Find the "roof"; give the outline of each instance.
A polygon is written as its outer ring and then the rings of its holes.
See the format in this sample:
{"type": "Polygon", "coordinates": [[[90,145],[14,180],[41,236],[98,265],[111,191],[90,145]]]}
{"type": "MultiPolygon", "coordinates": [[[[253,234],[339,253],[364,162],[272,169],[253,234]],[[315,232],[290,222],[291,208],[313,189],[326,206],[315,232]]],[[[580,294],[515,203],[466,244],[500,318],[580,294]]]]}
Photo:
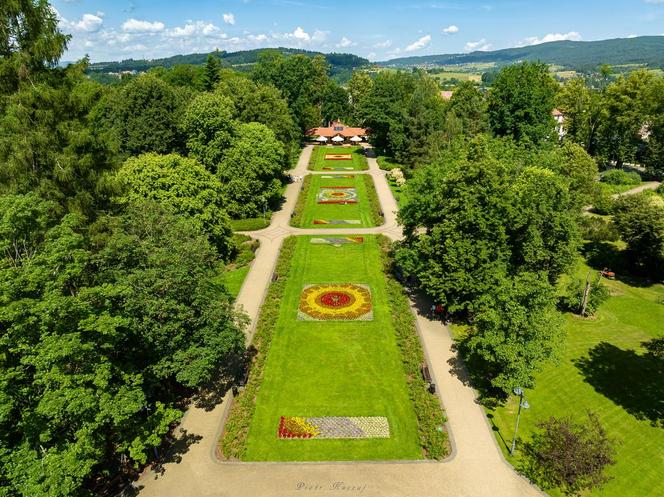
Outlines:
{"type": "Polygon", "coordinates": [[[441,91],[440,94],[441,98],[442,98],[445,100],[450,100],[452,97],[454,92],[452,91],[441,91]]]}
{"type": "Polygon", "coordinates": [[[349,138],[355,136],[366,136],[368,131],[364,128],[354,127],[348,127],[339,121],[332,122],[330,127],[323,127],[313,128],[307,131],[307,136],[323,136],[329,138],[337,136],[341,136],[345,138],[349,138]]]}
{"type": "Polygon", "coordinates": [[[559,117],[564,115],[559,109],[555,108],[554,110],[553,108],[552,115],[555,117],[559,117]]]}

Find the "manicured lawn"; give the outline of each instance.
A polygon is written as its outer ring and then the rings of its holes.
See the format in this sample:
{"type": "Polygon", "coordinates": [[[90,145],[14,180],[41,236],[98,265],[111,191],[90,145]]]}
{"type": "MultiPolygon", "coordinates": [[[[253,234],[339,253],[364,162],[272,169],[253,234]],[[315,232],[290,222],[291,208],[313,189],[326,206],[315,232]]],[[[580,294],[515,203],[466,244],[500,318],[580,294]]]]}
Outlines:
{"type": "Polygon", "coordinates": [[[368,169],[368,164],[362,147],[326,146],[315,146],[310,159],[309,170],[320,171],[327,170],[324,168],[332,168],[331,172],[335,170],[338,172],[353,170],[364,170],[368,169]],[[351,160],[325,160],[325,156],[334,154],[351,154],[351,160]]]}
{"type": "Polygon", "coordinates": [[[327,176],[345,176],[349,175],[342,172],[334,172],[330,174],[311,175],[311,183],[308,190],[307,196],[300,220],[299,227],[306,228],[358,228],[375,226],[372,216],[372,208],[368,195],[367,188],[374,186],[371,182],[368,186],[363,180],[362,175],[355,174],[352,178],[327,178],[327,176]],[[318,204],[318,196],[323,187],[338,186],[354,188],[357,196],[357,203],[341,204],[318,204]],[[314,224],[315,219],[325,221],[338,220],[359,221],[359,224],[314,224]]]}
{"type": "Polygon", "coordinates": [[[245,266],[226,271],[224,277],[225,286],[231,295],[236,298],[249,271],[250,267],[249,264],[245,266]]]}
{"type": "MultiPolygon", "coordinates": [[[[664,495],[664,429],[652,426],[650,419],[662,418],[664,407],[664,375],[661,364],[645,357],[641,343],[664,333],[664,285],[630,285],[624,282],[605,280],[613,295],[599,310],[595,318],[582,319],[570,314],[566,316],[567,341],[561,364],[548,366],[537,378],[537,387],[526,394],[531,408],[522,414],[519,435],[528,439],[536,422],[551,416],[571,415],[581,420],[588,409],[596,412],[610,435],[620,441],[617,447],[617,464],[608,470],[608,474],[614,477],[605,487],[590,494],[600,497],[649,496],[664,495]]],[[[516,402],[513,398],[507,405],[490,412],[497,429],[496,435],[503,450],[507,455],[506,444],[510,444],[514,426],[516,402]]],[[[585,277],[587,266],[579,265],[579,276],[585,277]]],[[[560,496],[560,492],[552,490],[549,495],[560,496]]],[[[518,452],[514,464],[519,465],[518,452]]]]}
{"type": "Polygon", "coordinates": [[[404,196],[403,191],[405,187],[401,187],[396,184],[396,181],[388,176],[387,178],[388,184],[396,201],[398,205],[399,209],[401,209],[404,200],[404,196]]]}
{"type": "Polygon", "coordinates": [[[642,183],[633,184],[627,185],[616,185],[603,182],[599,182],[598,184],[603,191],[609,194],[615,194],[622,193],[629,190],[639,187],[642,183]]]}
{"type": "Polygon", "coordinates": [[[363,244],[348,244],[339,246],[311,244],[310,237],[299,237],[288,276],[264,372],[248,434],[246,460],[267,461],[374,460],[387,459],[421,459],[422,453],[419,443],[417,420],[407,389],[405,373],[390,314],[376,237],[365,236],[363,244]],[[351,283],[367,285],[370,289],[373,309],[373,321],[298,321],[298,306],[304,285],[323,283],[351,283]],[[337,440],[333,439],[285,440],[276,437],[280,416],[383,416],[388,418],[391,436],[386,439],[337,440]]]}

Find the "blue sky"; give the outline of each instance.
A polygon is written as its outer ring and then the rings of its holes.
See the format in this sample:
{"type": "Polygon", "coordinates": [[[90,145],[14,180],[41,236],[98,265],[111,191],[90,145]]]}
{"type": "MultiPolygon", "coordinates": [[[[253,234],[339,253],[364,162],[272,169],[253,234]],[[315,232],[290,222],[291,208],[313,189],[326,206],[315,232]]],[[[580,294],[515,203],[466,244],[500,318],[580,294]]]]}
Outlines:
{"type": "Polygon", "coordinates": [[[592,40],[640,35],[664,35],[664,0],[591,0],[523,1],[475,0],[440,2],[435,1],[355,0],[227,0],[51,0],[59,16],[61,29],[73,35],[65,60],[75,60],[88,53],[94,62],[130,58],[153,58],[218,49],[232,51],[263,47],[285,46],[330,52],[351,52],[377,61],[400,56],[466,52],[513,47],[561,39],[592,40]]]}

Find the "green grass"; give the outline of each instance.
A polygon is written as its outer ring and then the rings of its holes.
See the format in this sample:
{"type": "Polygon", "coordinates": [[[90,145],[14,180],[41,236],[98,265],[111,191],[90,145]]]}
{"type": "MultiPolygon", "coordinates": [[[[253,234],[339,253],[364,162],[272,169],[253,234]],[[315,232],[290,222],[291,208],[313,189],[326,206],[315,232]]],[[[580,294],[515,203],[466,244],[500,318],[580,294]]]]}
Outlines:
{"type": "MultiPolygon", "coordinates": [[[[369,196],[369,188],[375,188],[372,182],[366,183],[360,174],[355,174],[353,178],[343,179],[322,178],[326,175],[308,175],[305,180],[311,176],[310,183],[304,185],[297,203],[296,216],[292,220],[292,225],[304,228],[354,228],[371,227],[376,225],[374,221],[375,216],[369,196]],[[358,203],[354,204],[317,204],[320,188],[326,186],[347,186],[356,188],[358,203]],[[329,220],[360,220],[360,224],[352,225],[314,225],[314,219],[329,220]]],[[[343,172],[334,172],[329,175],[347,175],[343,172]]]]}
{"type": "Polygon", "coordinates": [[[251,262],[255,259],[255,252],[259,246],[259,242],[246,235],[236,234],[233,235],[233,240],[237,247],[237,254],[234,260],[227,265],[220,277],[230,294],[236,299],[249,271],[251,262]]]}
{"type": "Polygon", "coordinates": [[[233,231],[254,231],[262,229],[267,227],[270,223],[272,212],[268,211],[266,214],[265,219],[263,217],[257,218],[242,219],[236,220],[231,220],[230,224],[233,231]]]}
{"type": "MultiPolygon", "coordinates": [[[[566,315],[567,342],[560,364],[547,366],[537,377],[536,389],[525,392],[531,408],[522,414],[519,436],[529,440],[537,421],[550,417],[570,415],[579,420],[583,420],[588,409],[596,412],[610,436],[618,440],[616,462],[606,473],[614,478],[604,487],[588,495],[610,497],[664,495],[664,429],[653,426],[649,419],[661,418],[664,389],[664,379],[661,362],[657,364],[643,355],[642,342],[664,333],[664,285],[647,285],[634,279],[631,285],[619,280],[611,281],[605,280],[613,295],[602,305],[594,318],[582,319],[571,314],[566,315]]],[[[516,401],[512,398],[506,405],[489,412],[496,429],[496,436],[503,451],[507,456],[507,446],[511,441],[516,413],[516,401]]],[[[587,266],[579,265],[578,276],[585,278],[587,266]]],[[[560,492],[555,489],[549,492],[553,497],[561,496],[560,492]]],[[[519,464],[518,449],[514,464],[519,464]]]]}
{"type": "Polygon", "coordinates": [[[399,208],[400,210],[405,199],[404,192],[405,186],[400,187],[396,183],[396,181],[388,176],[386,179],[399,208]]]}
{"type": "Polygon", "coordinates": [[[608,194],[616,194],[623,193],[629,190],[639,187],[642,183],[626,185],[618,185],[601,182],[598,182],[599,188],[604,192],[608,194]]]}
{"type": "Polygon", "coordinates": [[[246,265],[241,267],[226,271],[224,277],[225,286],[231,295],[236,299],[238,295],[251,266],[246,265]]]}
{"type": "MultiPolygon", "coordinates": [[[[352,168],[352,170],[368,170],[368,165],[367,160],[362,147],[322,146],[315,146],[309,163],[309,170],[322,171],[327,167],[334,168],[352,168]],[[325,154],[352,154],[352,160],[325,160],[325,154]]],[[[340,169],[338,173],[348,172],[348,170],[340,169]]]]}
{"type": "Polygon", "coordinates": [[[335,246],[310,244],[309,237],[298,237],[294,252],[288,258],[293,261],[285,285],[260,388],[251,387],[257,392],[255,409],[248,433],[244,460],[257,461],[383,460],[396,459],[419,459],[423,457],[418,437],[417,419],[408,392],[402,359],[398,346],[387,300],[386,286],[376,237],[365,237],[365,244],[335,246]],[[303,285],[326,282],[350,282],[370,285],[372,293],[374,320],[365,322],[313,322],[297,320],[297,308],[303,285]],[[390,422],[391,438],[354,440],[281,440],[276,437],[279,416],[295,416],[386,416],[390,422]]]}

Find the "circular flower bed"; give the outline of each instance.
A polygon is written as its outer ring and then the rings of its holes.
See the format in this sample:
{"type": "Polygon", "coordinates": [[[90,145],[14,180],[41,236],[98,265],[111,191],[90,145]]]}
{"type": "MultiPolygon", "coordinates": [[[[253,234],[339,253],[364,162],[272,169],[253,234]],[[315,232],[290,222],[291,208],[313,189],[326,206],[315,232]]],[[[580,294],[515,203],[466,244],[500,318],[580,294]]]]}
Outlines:
{"type": "Polygon", "coordinates": [[[302,320],[314,320],[318,321],[329,320],[369,320],[373,319],[371,296],[370,289],[366,285],[348,284],[335,284],[331,285],[310,285],[305,287],[300,297],[298,312],[298,318],[302,320]]]}

